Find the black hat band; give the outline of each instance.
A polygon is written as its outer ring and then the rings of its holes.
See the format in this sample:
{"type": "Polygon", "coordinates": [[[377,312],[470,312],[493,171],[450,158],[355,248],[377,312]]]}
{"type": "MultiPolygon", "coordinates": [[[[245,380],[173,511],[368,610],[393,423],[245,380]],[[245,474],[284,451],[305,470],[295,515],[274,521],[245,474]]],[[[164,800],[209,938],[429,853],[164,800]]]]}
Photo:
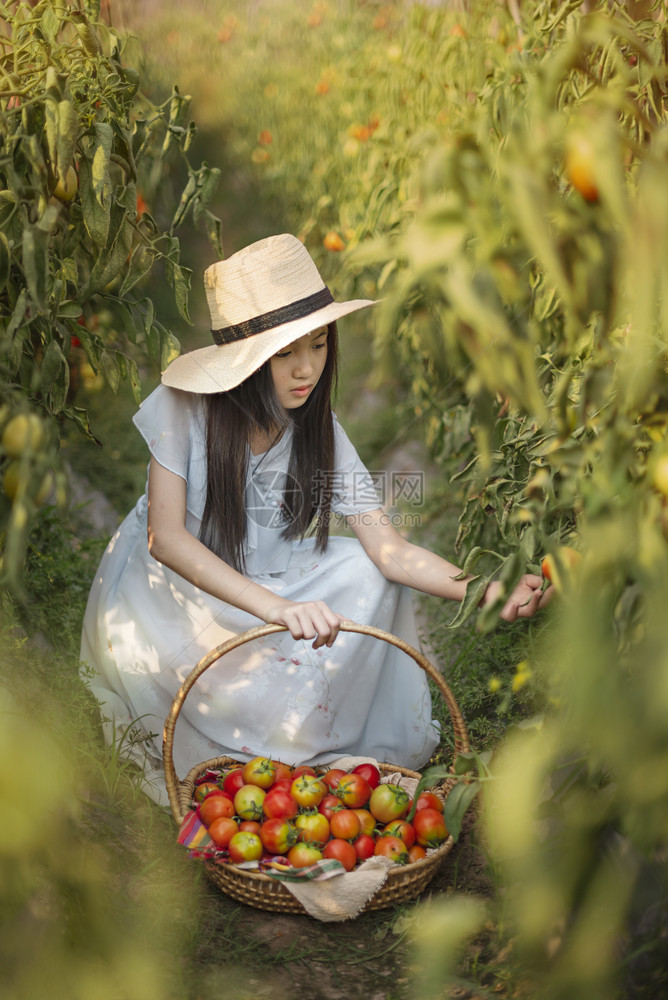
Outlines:
{"type": "Polygon", "coordinates": [[[233,325],[217,330],[212,330],[212,336],[216,345],[221,346],[241,340],[304,317],[332,303],[334,300],[328,288],[324,286],[322,290],[294,302],[233,325]]]}

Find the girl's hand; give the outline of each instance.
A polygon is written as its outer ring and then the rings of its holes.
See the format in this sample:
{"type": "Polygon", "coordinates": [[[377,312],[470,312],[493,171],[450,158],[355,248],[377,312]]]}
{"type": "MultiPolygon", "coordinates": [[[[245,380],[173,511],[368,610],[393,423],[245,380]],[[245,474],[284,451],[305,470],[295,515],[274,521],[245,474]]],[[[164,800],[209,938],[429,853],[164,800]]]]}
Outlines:
{"type": "Polygon", "coordinates": [[[269,610],[265,620],[269,622],[284,625],[289,629],[293,639],[310,639],[316,637],[312,647],[316,649],[324,645],[331,647],[339,632],[340,624],[345,620],[344,616],[333,611],[322,601],[313,601],[309,602],[286,602],[269,610]]]}
{"type": "MultiPolygon", "coordinates": [[[[525,574],[519,582],[503,607],[500,617],[505,621],[513,622],[519,617],[532,617],[536,611],[549,603],[553,595],[553,586],[543,591],[543,578],[532,574],[525,574]]],[[[483,606],[494,600],[501,585],[498,581],[494,581],[488,586],[482,602],[483,606]]]]}

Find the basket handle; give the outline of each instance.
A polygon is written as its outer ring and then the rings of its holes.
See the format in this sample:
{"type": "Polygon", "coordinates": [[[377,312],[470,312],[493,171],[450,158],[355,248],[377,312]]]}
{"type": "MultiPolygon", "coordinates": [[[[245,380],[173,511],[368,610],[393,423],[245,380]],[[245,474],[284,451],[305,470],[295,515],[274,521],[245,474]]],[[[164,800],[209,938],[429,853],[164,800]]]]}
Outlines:
{"type": "MultiPolygon", "coordinates": [[[[225,654],[250,641],[278,632],[287,631],[286,626],[271,623],[252,628],[231,638],[213,649],[203,657],[187,676],[174,699],[163,729],[163,759],[166,785],[172,811],[176,817],[180,814],[178,791],[179,780],[174,767],[173,750],[175,725],[188,693],[203,673],[225,654]]],[[[423,654],[400,638],[377,627],[346,621],[340,625],[340,631],[366,634],[388,642],[408,654],[425,672],[433,681],[439,690],[449,711],[454,729],[455,755],[468,752],[470,748],[465,723],[453,694],[445,681],[423,654]]]]}

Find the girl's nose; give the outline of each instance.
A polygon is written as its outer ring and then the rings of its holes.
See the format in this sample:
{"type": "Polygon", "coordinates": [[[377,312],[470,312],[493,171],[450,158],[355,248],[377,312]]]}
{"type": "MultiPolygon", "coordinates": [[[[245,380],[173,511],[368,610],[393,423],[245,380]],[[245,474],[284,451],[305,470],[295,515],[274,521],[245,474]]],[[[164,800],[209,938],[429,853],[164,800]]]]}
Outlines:
{"type": "Polygon", "coordinates": [[[312,372],[312,364],[310,356],[310,352],[308,350],[296,352],[294,356],[293,373],[296,377],[308,377],[312,372]]]}

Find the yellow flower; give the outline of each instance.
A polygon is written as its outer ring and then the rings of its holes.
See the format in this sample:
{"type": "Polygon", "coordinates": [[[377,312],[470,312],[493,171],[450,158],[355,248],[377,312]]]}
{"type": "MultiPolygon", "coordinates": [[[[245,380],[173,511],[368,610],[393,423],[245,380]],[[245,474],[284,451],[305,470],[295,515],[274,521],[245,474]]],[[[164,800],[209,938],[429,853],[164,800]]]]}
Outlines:
{"type": "Polygon", "coordinates": [[[498,692],[502,687],[502,682],[500,678],[496,677],[491,677],[488,683],[488,687],[489,691],[493,694],[498,692]]]}

